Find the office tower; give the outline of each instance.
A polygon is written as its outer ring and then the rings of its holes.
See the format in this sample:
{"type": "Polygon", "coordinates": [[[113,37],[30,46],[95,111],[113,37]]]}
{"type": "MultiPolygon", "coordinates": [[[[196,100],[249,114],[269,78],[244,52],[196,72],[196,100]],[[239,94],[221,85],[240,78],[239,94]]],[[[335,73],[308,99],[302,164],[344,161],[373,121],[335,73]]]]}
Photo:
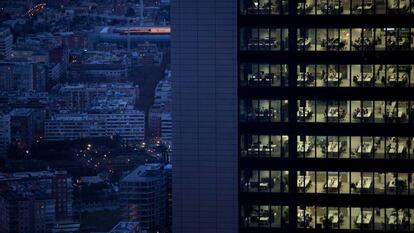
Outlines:
{"type": "MultiPolygon", "coordinates": [[[[413,4],[406,1],[332,0],[239,0],[237,8],[237,36],[232,37],[238,44],[237,53],[231,47],[205,52],[211,45],[209,39],[217,46],[227,42],[209,30],[210,23],[198,28],[205,16],[224,22],[233,16],[220,17],[208,11],[226,12],[234,7],[230,1],[226,1],[226,6],[197,4],[180,1],[173,3],[173,49],[172,70],[175,82],[174,129],[173,133],[174,155],[174,207],[177,214],[174,218],[175,229],[199,229],[201,222],[197,218],[205,215],[199,207],[206,198],[200,198],[192,203],[183,188],[190,188],[190,183],[199,185],[194,188],[199,196],[220,197],[221,193],[213,189],[200,191],[204,185],[193,173],[205,173],[215,176],[218,170],[203,171],[199,169],[207,164],[198,165],[200,148],[216,146],[208,140],[197,138],[199,125],[205,124],[202,118],[194,119],[189,106],[192,100],[196,110],[206,108],[198,99],[199,93],[187,94],[184,87],[193,85],[195,90],[213,90],[199,77],[210,71],[205,68],[223,57],[212,55],[218,51],[234,52],[237,56],[237,64],[227,68],[228,75],[221,79],[213,74],[208,78],[218,85],[225,79],[231,82],[233,69],[237,69],[237,92],[232,93],[238,100],[237,141],[238,155],[222,153],[226,156],[238,158],[238,178],[232,180],[238,187],[238,208],[234,208],[239,232],[318,232],[323,229],[336,232],[361,231],[365,232],[414,231],[413,130],[413,103],[412,88],[414,84],[413,4]],[[193,220],[182,217],[190,212],[194,215],[193,220]],[[185,167],[191,162],[196,167],[194,171],[185,167]],[[195,208],[186,208],[193,203],[195,208]]],[[[210,111],[214,121],[227,113],[210,111]]],[[[210,210],[222,211],[222,206],[216,208],[210,206],[210,210]]],[[[219,26],[220,33],[225,33],[225,27],[219,26]]]]}
{"type": "Polygon", "coordinates": [[[164,232],[167,228],[168,198],[168,175],[171,170],[170,165],[156,164],[146,164],[139,166],[121,180],[120,185],[120,203],[122,211],[122,219],[128,221],[139,222],[142,229],[147,230],[164,232]]]}
{"type": "Polygon", "coordinates": [[[172,109],[173,131],[172,141],[173,149],[172,163],[174,167],[173,172],[173,232],[189,233],[198,232],[234,233],[238,230],[238,168],[237,101],[237,0],[188,1],[177,0],[171,2],[172,41],[171,48],[173,99],[172,109]]]}
{"type": "Polygon", "coordinates": [[[0,59],[10,58],[9,57],[12,51],[13,40],[13,36],[8,28],[0,28],[0,59]]]}

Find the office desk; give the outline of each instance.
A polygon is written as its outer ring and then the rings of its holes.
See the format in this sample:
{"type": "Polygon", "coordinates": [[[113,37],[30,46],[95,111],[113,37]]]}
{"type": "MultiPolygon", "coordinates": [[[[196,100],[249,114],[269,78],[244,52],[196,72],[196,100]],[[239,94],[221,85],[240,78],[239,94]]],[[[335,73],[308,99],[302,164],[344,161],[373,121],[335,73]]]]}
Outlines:
{"type": "Polygon", "coordinates": [[[305,84],[309,82],[310,82],[309,75],[308,77],[307,73],[301,72],[299,74],[298,72],[297,79],[297,83],[300,84],[304,85],[305,84]]]}
{"type": "Polygon", "coordinates": [[[312,217],[312,214],[310,210],[309,209],[303,210],[304,209],[299,209],[297,212],[297,219],[298,223],[304,223],[305,221],[305,216],[312,217]]]}
{"type": "Polygon", "coordinates": [[[388,77],[388,83],[392,85],[396,85],[403,84],[407,83],[408,79],[408,74],[403,72],[401,72],[397,74],[397,73],[390,74],[388,77]]]}
{"type": "Polygon", "coordinates": [[[345,117],[345,112],[341,109],[337,107],[331,107],[328,109],[327,116],[327,120],[330,121],[337,121],[345,117]]]}
{"type": "Polygon", "coordinates": [[[311,108],[307,107],[303,108],[304,107],[299,107],[297,113],[297,118],[307,118],[311,117],[313,113],[311,108]]]}
{"type": "Polygon", "coordinates": [[[363,211],[362,215],[360,214],[357,218],[355,222],[356,224],[361,225],[367,225],[371,224],[373,215],[372,216],[372,212],[370,212],[364,213],[363,211]]]}
{"type": "Polygon", "coordinates": [[[310,47],[311,39],[309,38],[298,38],[297,41],[297,46],[298,50],[304,50],[310,47]]]}
{"type": "Polygon", "coordinates": [[[339,143],[337,142],[329,142],[328,145],[327,149],[328,153],[339,153],[339,143]]]}
{"type": "Polygon", "coordinates": [[[374,5],[372,4],[366,4],[362,5],[358,5],[355,9],[357,13],[362,14],[362,12],[372,12],[374,9],[374,5]]]}
{"type": "Polygon", "coordinates": [[[355,108],[355,113],[354,117],[357,118],[363,119],[370,118],[372,117],[373,113],[372,108],[357,108],[356,110],[355,108]]]}
{"type": "Polygon", "coordinates": [[[361,74],[357,74],[354,78],[353,81],[359,84],[370,84],[374,81],[374,77],[372,73],[359,73],[361,74]]]}
{"type": "Polygon", "coordinates": [[[392,212],[390,216],[388,218],[388,224],[391,225],[399,225],[407,222],[406,216],[404,212],[400,210],[401,211],[395,212],[397,211],[392,212]]]}
{"type": "Polygon", "coordinates": [[[338,84],[342,79],[342,73],[329,73],[327,77],[326,81],[328,84],[337,85],[338,85],[338,84]]]}
{"type": "Polygon", "coordinates": [[[248,76],[248,80],[250,83],[251,84],[255,85],[261,84],[265,84],[269,85],[272,84],[273,80],[272,75],[268,74],[249,74],[248,76]]]}
{"type": "Polygon", "coordinates": [[[298,176],[297,179],[297,188],[299,189],[303,189],[304,192],[307,189],[311,182],[311,177],[309,176],[298,176]]]}
{"type": "Polygon", "coordinates": [[[324,187],[327,191],[332,192],[337,192],[340,187],[341,182],[339,181],[338,177],[330,177],[325,184],[324,187]]]}
{"type": "Polygon", "coordinates": [[[371,189],[372,185],[372,178],[370,177],[364,177],[363,179],[359,180],[356,184],[356,188],[361,190],[364,191],[364,190],[366,191],[371,189]]]}
{"type": "Polygon", "coordinates": [[[297,144],[297,152],[300,153],[308,153],[310,152],[312,147],[311,148],[311,143],[309,142],[302,142],[298,141],[297,144]]]}
{"type": "Polygon", "coordinates": [[[267,152],[271,152],[275,151],[277,146],[275,144],[267,145],[258,144],[254,144],[246,150],[249,152],[254,153],[267,152]]]}
{"type": "Polygon", "coordinates": [[[406,149],[406,147],[403,143],[399,143],[393,142],[389,144],[388,149],[388,154],[395,155],[395,156],[400,155],[404,153],[406,149]]]}
{"type": "Polygon", "coordinates": [[[341,219],[340,214],[338,210],[329,210],[328,213],[328,218],[334,226],[338,226],[339,222],[340,224],[341,219]]]}

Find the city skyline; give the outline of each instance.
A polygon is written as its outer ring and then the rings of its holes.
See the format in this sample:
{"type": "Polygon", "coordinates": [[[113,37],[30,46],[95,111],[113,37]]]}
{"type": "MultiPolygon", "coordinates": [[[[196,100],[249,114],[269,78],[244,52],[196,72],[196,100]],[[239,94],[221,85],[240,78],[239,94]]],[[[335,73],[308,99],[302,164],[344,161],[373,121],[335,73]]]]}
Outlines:
{"type": "Polygon", "coordinates": [[[121,233],[171,232],[171,158],[172,154],[171,133],[172,126],[171,107],[172,102],[170,56],[170,0],[14,0],[0,2],[0,233],[104,232],[121,233]]]}
{"type": "Polygon", "coordinates": [[[61,0],[2,0],[0,4],[0,233],[110,232],[115,233],[202,233],[321,232],[414,232],[414,101],[412,93],[414,85],[414,3],[409,0],[61,0]]]}

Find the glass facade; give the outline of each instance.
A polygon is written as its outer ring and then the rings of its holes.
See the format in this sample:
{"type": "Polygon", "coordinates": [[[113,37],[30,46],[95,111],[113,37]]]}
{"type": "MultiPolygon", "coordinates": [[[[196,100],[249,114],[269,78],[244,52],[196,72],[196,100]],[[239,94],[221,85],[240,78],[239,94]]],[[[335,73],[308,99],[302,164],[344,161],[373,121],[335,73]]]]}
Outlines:
{"type": "MultiPolygon", "coordinates": [[[[414,66],[409,64],[340,64],[301,64],[297,66],[297,86],[304,87],[409,87],[414,86],[414,66]]],[[[262,72],[267,72],[263,70],[262,72]]]]}
{"type": "MultiPolygon", "coordinates": [[[[297,14],[304,15],[368,15],[376,14],[380,15],[389,14],[413,14],[414,12],[412,0],[297,0],[295,6],[296,6],[297,14]]],[[[288,14],[288,1],[278,0],[240,0],[240,15],[275,15],[288,14]]]]}
{"type": "Polygon", "coordinates": [[[357,159],[414,159],[414,150],[412,145],[414,138],[410,137],[405,137],[365,136],[315,136],[301,135],[297,137],[297,148],[296,152],[298,158],[322,158],[357,159]]]}
{"type": "Polygon", "coordinates": [[[290,232],[329,229],[334,232],[355,231],[414,231],[414,52],[414,35],[413,0],[239,0],[238,33],[238,78],[239,222],[240,232],[290,232]]]}

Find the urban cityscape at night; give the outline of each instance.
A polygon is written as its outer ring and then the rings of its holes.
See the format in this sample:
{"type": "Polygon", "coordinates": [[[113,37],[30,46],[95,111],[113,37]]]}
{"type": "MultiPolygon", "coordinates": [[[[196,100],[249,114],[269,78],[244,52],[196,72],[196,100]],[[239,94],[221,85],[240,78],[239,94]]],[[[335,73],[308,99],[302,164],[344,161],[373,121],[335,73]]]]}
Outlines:
{"type": "Polygon", "coordinates": [[[135,232],[171,232],[171,225],[172,143],[170,43],[170,0],[144,0],[138,1],[112,0],[1,0],[0,6],[0,233],[78,232],[135,232]]]}
{"type": "Polygon", "coordinates": [[[0,0],[0,233],[197,233],[414,232],[414,0],[0,0]]]}

